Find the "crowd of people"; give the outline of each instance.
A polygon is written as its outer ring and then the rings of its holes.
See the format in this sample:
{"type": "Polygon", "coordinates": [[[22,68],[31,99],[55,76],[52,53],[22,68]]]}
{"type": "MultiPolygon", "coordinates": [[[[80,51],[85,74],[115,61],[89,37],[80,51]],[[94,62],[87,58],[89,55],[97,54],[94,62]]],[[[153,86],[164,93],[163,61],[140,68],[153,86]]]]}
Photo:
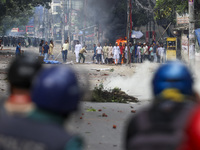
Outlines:
{"type": "MultiPolygon", "coordinates": [[[[132,44],[131,41],[128,45],[128,47],[126,43],[115,43],[114,47],[110,42],[109,46],[106,42],[103,47],[99,42],[97,45],[95,43],[93,49],[94,56],[93,54],[92,59],[93,63],[100,64],[113,64],[118,65],[123,64],[127,62],[129,56],[129,62],[132,63],[143,63],[144,61],[148,61],[156,63],[164,63],[166,60],[166,50],[163,44],[161,42],[161,44],[154,42],[152,44],[146,43],[142,43],[138,42],[137,44],[132,44]],[[130,54],[128,54],[128,49],[130,49],[130,54]]],[[[55,60],[54,53],[53,54],[54,44],[52,40],[48,43],[47,41],[41,40],[40,44],[39,45],[39,56],[44,56],[45,61],[46,60],[50,59],[50,56],[54,61],[55,60]]],[[[77,41],[74,52],[76,60],[76,63],[81,63],[81,59],[83,59],[83,63],[85,63],[85,57],[84,53],[87,53],[87,46],[82,46],[79,41],[77,41]]],[[[61,48],[63,63],[66,63],[70,45],[68,39],[67,41],[66,39],[61,48]]],[[[16,55],[20,54],[21,44],[21,42],[19,42],[16,49],[16,55]]]]}
{"type": "Polygon", "coordinates": [[[163,45],[164,44],[157,44],[154,42],[153,44],[143,43],[138,43],[134,45],[130,42],[128,46],[127,45],[126,43],[116,43],[115,46],[112,46],[112,44],[107,45],[107,43],[102,47],[100,43],[96,46],[96,44],[94,44],[94,54],[92,58],[94,64],[95,63],[111,64],[113,63],[117,65],[118,64],[122,64],[127,62],[128,58],[128,47],[129,45],[130,53],[130,62],[133,63],[141,63],[144,61],[156,62],[161,63],[165,62],[166,58],[165,59],[166,53],[166,51],[163,45]]]}

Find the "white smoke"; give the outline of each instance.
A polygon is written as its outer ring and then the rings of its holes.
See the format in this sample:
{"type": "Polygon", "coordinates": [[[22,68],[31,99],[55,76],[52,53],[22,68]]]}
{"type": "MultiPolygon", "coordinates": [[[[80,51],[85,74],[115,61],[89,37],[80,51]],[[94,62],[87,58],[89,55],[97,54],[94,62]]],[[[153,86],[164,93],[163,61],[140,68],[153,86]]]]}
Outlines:
{"type": "Polygon", "coordinates": [[[108,88],[113,88],[117,87],[128,94],[136,97],[140,100],[150,100],[152,97],[152,90],[151,83],[154,72],[157,69],[158,65],[159,64],[156,64],[148,62],[144,62],[143,64],[136,64],[137,67],[132,71],[136,72],[130,77],[120,77],[122,76],[112,77],[108,78],[106,82],[104,84],[105,88],[110,89],[108,88]]]}

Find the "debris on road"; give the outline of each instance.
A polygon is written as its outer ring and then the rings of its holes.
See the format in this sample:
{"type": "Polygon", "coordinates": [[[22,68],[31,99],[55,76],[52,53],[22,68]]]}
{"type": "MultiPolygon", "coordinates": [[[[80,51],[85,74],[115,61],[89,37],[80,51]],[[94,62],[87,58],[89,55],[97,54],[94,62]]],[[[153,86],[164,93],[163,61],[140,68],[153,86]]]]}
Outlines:
{"type": "Polygon", "coordinates": [[[103,117],[108,117],[107,114],[103,113],[102,116],[103,117]]]}
{"type": "Polygon", "coordinates": [[[110,71],[115,69],[112,68],[93,68],[90,70],[103,71],[110,71]]]}
{"type": "Polygon", "coordinates": [[[113,125],[113,128],[116,129],[118,127],[115,125],[113,125]]]}
{"type": "Polygon", "coordinates": [[[99,86],[96,86],[92,92],[92,102],[113,102],[124,103],[135,102],[139,102],[137,98],[129,95],[122,91],[121,90],[120,88],[109,89],[109,90],[104,89],[104,88],[103,84],[99,84],[99,86]]]}
{"type": "Polygon", "coordinates": [[[131,113],[136,113],[136,111],[135,110],[131,110],[131,113]]]}
{"type": "Polygon", "coordinates": [[[96,109],[95,109],[91,107],[90,108],[85,110],[88,112],[96,112],[96,109]]]}

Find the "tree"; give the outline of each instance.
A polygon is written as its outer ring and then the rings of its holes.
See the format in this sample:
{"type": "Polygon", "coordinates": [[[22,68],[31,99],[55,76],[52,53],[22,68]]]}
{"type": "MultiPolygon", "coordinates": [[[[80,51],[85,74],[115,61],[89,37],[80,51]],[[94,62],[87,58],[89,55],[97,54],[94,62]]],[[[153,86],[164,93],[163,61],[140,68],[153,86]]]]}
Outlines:
{"type": "Polygon", "coordinates": [[[50,8],[49,3],[52,1],[50,0],[0,0],[0,32],[2,32],[2,34],[5,34],[6,30],[7,30],[13,27],[13,25],[25,25],[28,21],[29,18],[33,15],[33,11],[35,7],[41,5],[47,8],[50,8]]]}
{"type": "MultiPolygon", "coordinates": [[[[167,23],[171,22],[175,23],[176,21],[176,13],[182,14],[188,12],[188,1],[186,0],[156,0],[156,4],[154,8],[155,15],[155,19],[160,21],[162,23],[163,20],[167,21],[167,23]]],[[[200,13],[200,1],[198,0],[194,0],[195,2],[195,6],[196,20],[199,20],[200,18],[198,14],[200,13]]]]}

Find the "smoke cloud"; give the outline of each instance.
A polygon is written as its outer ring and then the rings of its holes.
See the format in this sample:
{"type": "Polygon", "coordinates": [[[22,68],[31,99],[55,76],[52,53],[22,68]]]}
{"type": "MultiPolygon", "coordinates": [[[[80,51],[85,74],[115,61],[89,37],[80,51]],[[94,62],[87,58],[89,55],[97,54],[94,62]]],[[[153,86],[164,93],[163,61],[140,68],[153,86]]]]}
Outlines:
{"type": "Polygon", "coordinates": [[[128,94],[136,97],[140,100],[148,100],[152,99],[152,89],[151,84],[152,78],[156,69],[158,68],[158,64],[150,63],[151,62],[146,62],[142,64],[137,64],[136,70],[132,70],[136,73],[133,74],[133,76],[126,78],[128,77],[112,77],[108,78],[104,85],[107,88],[113,88],[117,87],[128,94]]]}

